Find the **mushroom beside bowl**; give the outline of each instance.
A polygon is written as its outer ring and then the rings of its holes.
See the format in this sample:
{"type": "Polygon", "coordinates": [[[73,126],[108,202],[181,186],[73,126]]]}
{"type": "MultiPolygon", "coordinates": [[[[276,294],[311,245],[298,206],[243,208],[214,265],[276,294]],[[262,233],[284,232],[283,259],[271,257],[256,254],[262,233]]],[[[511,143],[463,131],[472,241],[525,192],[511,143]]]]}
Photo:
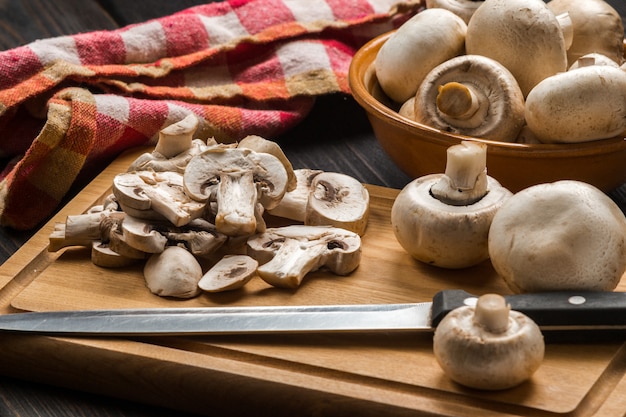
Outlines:
{"type": "Polygon", "coordinates": [[[566,179],[579,180],[595,186],[606,193],[626,182],[626,140],[623,136],[590,142],[566,144],[530,144],[501,142],[454,134],[419,123],[402,116],[397,111],[398,105],[385,96],[377,81],[373,64],[379,50],[393,32],[389,32],[371,40],[354,54],[349,73],[349,82],[353,97],[366,112],[374,133],[383,149],[400,169],[413,178],[445,171],[447,148],[467,139],[487,144],[487,165],[489,174],[514,193],[532,185],[566,179]]]}

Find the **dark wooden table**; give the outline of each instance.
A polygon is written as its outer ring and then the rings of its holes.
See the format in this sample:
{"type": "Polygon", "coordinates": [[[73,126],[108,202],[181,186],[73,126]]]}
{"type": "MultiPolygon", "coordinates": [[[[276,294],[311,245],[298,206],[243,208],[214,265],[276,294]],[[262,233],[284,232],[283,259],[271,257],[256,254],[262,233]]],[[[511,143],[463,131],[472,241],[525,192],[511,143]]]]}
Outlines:
{"type": "MultiPolygon", "coordinates": [[[[349,174],[367,183],[401,189],[410,179],[396,168],[378,145],[363,111],[349,96],[327,96],[319,99],[313,111],[304,122],[286,134],[277,139],[296,168],[309,167],[349,174]]],[[[152,18],[164,16],[185,8],[207,2],[202,0],[143,0],[135,2],[124,0],[58,0],[53,2],[42,0],[0,1],[0,50],[9,49],[42,38],[103,29],[113,29],[152,18]]],[[[92,416],[183,416],[184,414],[119,400],[0,376],[0,417],[92,416]]],[[[34,232],[18,232],[0,229],[0,263],[9,258],[34,232]]],[[[607,0],[622,16],[626,16],[626,3],[622,0],[607,0]]]]}

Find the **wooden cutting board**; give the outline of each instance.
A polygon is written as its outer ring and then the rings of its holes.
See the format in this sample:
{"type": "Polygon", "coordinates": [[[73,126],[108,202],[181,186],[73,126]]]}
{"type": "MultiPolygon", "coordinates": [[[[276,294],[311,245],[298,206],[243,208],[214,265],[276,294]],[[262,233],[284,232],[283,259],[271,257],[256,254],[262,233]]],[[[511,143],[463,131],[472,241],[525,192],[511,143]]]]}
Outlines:
{"type": "MultiPolygon", "coordinates": [[[[0,346],[0,373],[213,416],[256,414],[263,409],[275,415],[338,415],[367,416],[394,415],[481,416],[573,414],[577,416],[606,415],[622,416],[626,408],[626,351],[622,343],[591,340],[580,343],[549,343],[543,365],[530,381],[514,389],[498,392],[482,392],[464,388],[451,382],[438,367],[432,353],[432,334],[365,334],[229,336],[126,339],[2,335],[0,346]]],[[[229,293],[205,294],[190,300],[171,300],[155,296],[145,287],[140,266],[121,269],[105,269],[91,265],[88,249],[74,248],[50,254],[46,247],[55,222],[62,222],[68,214],[80,214],[109,194],[112,178],[147,149],[137,149],[122,155],[0,268],[0,312],[106,308],[383,303],[428,301],[438,290],[458,287],[477,294],[488,292],[510,293],[488,262],[465,270],[451,271],[431,267],[413,260],[397,243],[390,226],[390,210],[398,191],[370,185],[371,217],[364,239],[362,265],[351,276],[339,277],[322,271],[307,275],[302,286],[295,291],[273,288],[257,277],[242,289],[229,293]]],[[[626,290],[625,279],[617,290],[626,290]]]]}

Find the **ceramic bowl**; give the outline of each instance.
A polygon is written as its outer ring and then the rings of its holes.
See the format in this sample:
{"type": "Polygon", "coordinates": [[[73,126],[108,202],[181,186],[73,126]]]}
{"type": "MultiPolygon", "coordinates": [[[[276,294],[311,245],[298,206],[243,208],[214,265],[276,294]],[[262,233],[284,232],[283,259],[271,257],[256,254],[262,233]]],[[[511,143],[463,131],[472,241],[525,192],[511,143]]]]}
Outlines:
{"type": "Polygon", "coordinates": [[[621,137],[577,144],[529,144],[498,142],[450,133],[415,122],[398,114],[396,105],[385,96],[378,84],[373,66],[378,51],[390,36],[391,32],[371,40],[356,53],[350,66],[349,81],[354,98],[365,110],[376,137],[384,150],[398,167],[413,178],[435,173],[443,173],[445,169],[447,148],[464,140],[471,140],[487,144],[487,172],[511,191],[516,192],[532,185],[564,179],[572,179],[587,182],[607,192],[626,182],[626,139],[621,137]]]}

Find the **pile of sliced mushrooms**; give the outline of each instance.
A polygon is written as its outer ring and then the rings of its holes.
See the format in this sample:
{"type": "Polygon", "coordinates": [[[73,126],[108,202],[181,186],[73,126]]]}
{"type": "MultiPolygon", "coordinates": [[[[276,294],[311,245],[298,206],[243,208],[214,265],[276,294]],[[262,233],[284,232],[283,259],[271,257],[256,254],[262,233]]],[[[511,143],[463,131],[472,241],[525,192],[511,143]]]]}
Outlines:
{"type": "Polygon", "coordinates": [[[376,75],[381,89],[403,116],[429,126],[453,133],[497,141],[528,143],[579,143],[615,137],[626,132],[626,66],[624,58],[624,28],[620,15],[603,0],[498,0],[426,0],[427,8],[402,25],[381,47],[374,62],[376,75]]]}
{"type": "Polygon", "coordinates": [[[219,292],[240,288],[256,276],[276,287],[296,289],[308,273],[324,268],[338,275],[348,275],[357,268],[361,259],[361,235],[365,234],[369,212],[369,193],[362,183],[345,174],[307,169],[295,169],[276,143],[258,136],[249,136],[234,144],[220,144],[193,138],[199,120],[192,114],[160,131],[155,149],[138,157],[126,171],[115,175],[112,192],[102,203],[91,208],[87,213],[68,216],[65,222],[56,224],[49,238],[49,250],[54,252],[69,246],[90,246],[92,263],[102,267],[123,267],[143,260],[145,281],[151,292],[163,297],[192,298],[203,292],[219,292]],[[289,220],[288,226],[266,227],[266,213],[289,220]]]}

